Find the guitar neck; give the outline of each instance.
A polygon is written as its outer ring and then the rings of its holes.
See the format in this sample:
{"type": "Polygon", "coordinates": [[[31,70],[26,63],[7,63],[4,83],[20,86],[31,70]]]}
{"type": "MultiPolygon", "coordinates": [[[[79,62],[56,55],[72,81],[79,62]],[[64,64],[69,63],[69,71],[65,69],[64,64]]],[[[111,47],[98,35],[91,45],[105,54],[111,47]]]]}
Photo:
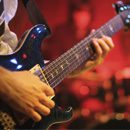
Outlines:
{"type": "Polygon", "coordinates": [[[98,29],[92,34],[85,38],[77,44],[72,48],[70,49],[59,57],[44,68],[43,69],[44,74],[50,86],[53,88],[56,86],[66,77],[73,71],[81,65],[86,61],[89,60],[90,57],[93,56],[94,52],[91,46],[92,42],[92,40],[95,36],[95,38],[99,38],[103,35],[110,36],[110,37],[118,31],[124,26],[124,24],[120,15],[117,15],[112,19],[98,29]]]}

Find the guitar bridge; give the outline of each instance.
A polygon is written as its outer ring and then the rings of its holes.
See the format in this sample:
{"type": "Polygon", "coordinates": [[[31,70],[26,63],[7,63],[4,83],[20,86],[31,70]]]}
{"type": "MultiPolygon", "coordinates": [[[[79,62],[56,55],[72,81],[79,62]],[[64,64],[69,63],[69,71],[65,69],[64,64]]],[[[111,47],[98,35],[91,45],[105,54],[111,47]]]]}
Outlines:
{"type": "MultiPolygon", "coordinates": [[[[44,74],[42,69],[38,63],[37,66],[36,64],[33,68],[32,67],[29,71],[35,75],[37,75],[40,79],[42,81],[48,85],[50,86],[44,74]]],[[[48,97],[51,99],[55,96],[50,96],[52,97],[48,97]]]]}
{"type": "Polygon", "coordinates": [[[49,84],[44,74],[42,69],[38,63],[37,65],[36,65],[28,71],[30,71],[30,72],[39,77],[41,81],[42,81],[48,85],[49,85],[49,84]]]}

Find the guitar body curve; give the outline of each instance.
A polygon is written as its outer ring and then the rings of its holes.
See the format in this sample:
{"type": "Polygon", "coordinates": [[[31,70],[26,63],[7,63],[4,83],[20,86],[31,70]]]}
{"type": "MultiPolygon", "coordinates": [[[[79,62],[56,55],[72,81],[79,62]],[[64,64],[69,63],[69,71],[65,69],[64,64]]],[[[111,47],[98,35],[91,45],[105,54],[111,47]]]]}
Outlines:
{"type": "MultiPolygon", "coordinates": [[[[46,27],[45,25],[40,24],[33,27],[26,32],[21,39],[18,44],[18,46],[14,53],[8,55],[4,55],[0,56],[0,66],[2,66],[10,70],[14,71],[29,70],[33,67],[38,64],[42,68],[44,67],[44,63],[40,48],[41,48],[41,44],[43,39],[48,36],[49,32],[46,27]]],[[[12,118],[16,125],[15,124],[15,128],[9,128],[12,129],[32,129],[30,130],[37,129],[46,129],[53,124],[57,122],[60,122],[69,120],[72,116],[72,109],[71,107],[66,110],[63,110],[56,106],[51,110],[51,114],[48,116],[43,117],[43,119],[39,122],[35,123],[34,121],[30,119],[23,123],[22,125],[18,123],[15,116],[17,115],[17,111],[16,114],[8,105],[1,102],[0,112],[8,113],[7,114],[8,116],[12,118]]],[[[1,126],[2,122],[0,122],[0,127],[0,128],[4,129],[4,127],[2,124],[1,126]]]]}
{"type": "Polygon", "coordinates": [[[18,46],[14,53],[8,55],[4,55],[0,56],[0,65],[10,70],[16,71],[21,70],[28,70],[30,69],[37,64],[39,64],[42,68],[44,65],[43,58],[41,54],[41,50],[40,49],[42,40],[48,35],[47,29],[46,26],[42,25],[37,25],[33,27],[24,34],[18,44],[18,46]]]}

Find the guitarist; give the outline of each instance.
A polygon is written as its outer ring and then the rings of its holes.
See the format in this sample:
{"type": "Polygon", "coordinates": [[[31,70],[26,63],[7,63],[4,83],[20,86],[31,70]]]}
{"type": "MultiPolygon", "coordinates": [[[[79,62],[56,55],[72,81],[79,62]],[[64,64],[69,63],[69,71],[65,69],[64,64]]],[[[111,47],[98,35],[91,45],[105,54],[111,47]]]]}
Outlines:
{"type": "MultiPolygon", "coordinates": [[[[40,121],[42,117],[42,115],[45,116],[49,114],[50,113],[50,109],[54,107],[55,104],[53,100],[47,97],[50,96],[54,96],[54,90],[50,87],[44,83],[40,81],[40,79],[36,76],[32,74],[28,71],[25,71],[13,72],[2,67],[0,67],[0,99],[4,102],[6,103],[15,110],[20,112],[31,118],[35,121],[40,121]]],[[[14,17],[17,9],[18,4],[18,0],[0,0],[0,54],[3,55],[11,54],[14,51],[18,41],[16,35],[12,32],[10,30],[8,26],[9,21],[14,17]]],[[[94,67],[102,62],[108,53],[114,46],[114,45],[111,38],[106,36],[101,37],[103,38],[97,39],[93,39],[93,44],[95,48],[97,55],[95,59],[86,63],[83,68],[87,69],[87,70],[94,67]]]]}

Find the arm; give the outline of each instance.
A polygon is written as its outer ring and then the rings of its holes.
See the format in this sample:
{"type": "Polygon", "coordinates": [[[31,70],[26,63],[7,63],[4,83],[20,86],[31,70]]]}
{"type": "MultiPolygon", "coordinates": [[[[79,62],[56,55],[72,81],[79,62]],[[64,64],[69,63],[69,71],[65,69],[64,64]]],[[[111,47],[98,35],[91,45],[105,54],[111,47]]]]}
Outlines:
{"type": "Polygon", "coordinates": [[[47,115],[50,113],[50,109],[54,107],[54,102],[49,98],[47,97],[52,96],[54,96],[54,92],[53,89],[42,82],[40,80],[38,77],[32,74],[28,71],[24,71],[14,72],[4,69],[6,68],[0,67],[0,89],[0,98],[10,106],[14,109],[26,115],[36,121],[37,121],[41,120],[41,116],[43,115],[47,115]]]}

